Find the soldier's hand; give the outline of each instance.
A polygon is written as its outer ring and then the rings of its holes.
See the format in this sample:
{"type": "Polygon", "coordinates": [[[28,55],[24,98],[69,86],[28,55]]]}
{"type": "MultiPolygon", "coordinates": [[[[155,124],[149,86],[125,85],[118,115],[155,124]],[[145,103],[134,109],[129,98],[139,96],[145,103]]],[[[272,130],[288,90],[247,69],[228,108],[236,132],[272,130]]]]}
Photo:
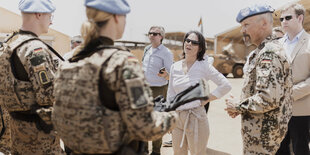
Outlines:
{"type": "Polygon", "coordinates": [[[237,117],[240,113],[238,112],[234,109],[230,108],[226,108],[225,110],[226,110],[229,116],[233,118],[237,117]]]}
{"type": "Polygon", "coordinates": [[[226,99],[225,100],[227,107],[228,108],[223,109],[228,113],[230,117],[234,118],[240,114],[237,110],[236,107],[238,102],[234,96],[230,95],[230,98],[226,99]]]}

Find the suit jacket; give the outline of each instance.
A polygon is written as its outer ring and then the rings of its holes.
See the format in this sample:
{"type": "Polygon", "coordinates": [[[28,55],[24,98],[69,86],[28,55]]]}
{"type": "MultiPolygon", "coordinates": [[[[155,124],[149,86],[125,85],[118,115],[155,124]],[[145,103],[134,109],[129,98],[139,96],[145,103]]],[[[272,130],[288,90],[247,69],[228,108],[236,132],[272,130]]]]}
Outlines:
{"type": "MultiPolygon", "coordinates": [[[[310,36],[307,32],[303,32],[299,39],[299,40],[290,56],[289,55],[288,60],[292,68],[293,82],[294,86],[293,87],[293,116],[309,116],[310,114],[310,36]]],[[[284,42],[284,38],[282,41],[284,42]]]]}

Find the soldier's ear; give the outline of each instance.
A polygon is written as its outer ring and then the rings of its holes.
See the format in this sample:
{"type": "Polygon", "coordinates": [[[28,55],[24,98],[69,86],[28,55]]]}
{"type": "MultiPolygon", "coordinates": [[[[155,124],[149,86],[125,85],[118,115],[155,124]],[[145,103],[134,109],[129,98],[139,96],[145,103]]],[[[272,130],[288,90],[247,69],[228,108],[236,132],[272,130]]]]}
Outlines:
{"type": "Polygon", "coordinates": [[[36,20],[37,18],[39,20],[42,16],[44,14],[40,13],[35,13],[36,20]]]}

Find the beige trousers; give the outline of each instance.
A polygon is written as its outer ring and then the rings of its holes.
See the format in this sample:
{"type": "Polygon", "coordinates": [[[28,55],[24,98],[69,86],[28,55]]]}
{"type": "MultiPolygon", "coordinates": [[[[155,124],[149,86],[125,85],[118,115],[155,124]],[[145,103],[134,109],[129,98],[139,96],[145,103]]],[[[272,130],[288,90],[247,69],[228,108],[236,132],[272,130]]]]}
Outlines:
{"type": "Polygon", "coordinates": [[[200,107],[188,110],[181,111],[177,111],[178,116],[179,115],[176,128],[172,130],[172,136],[174,155],[187,155],[189,150],[191,155],[204,155],[206,154],[207,144],[209,136],[209,126],[207,116],[205,109],[202,106],[200,107]]]}

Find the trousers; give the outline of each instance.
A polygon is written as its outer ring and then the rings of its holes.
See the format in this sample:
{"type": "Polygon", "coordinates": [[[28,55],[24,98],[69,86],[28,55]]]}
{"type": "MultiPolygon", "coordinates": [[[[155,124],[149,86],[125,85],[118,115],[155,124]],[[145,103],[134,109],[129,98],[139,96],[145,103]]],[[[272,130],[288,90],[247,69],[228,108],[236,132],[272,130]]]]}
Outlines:
{"type": "Polygon", "coordinates": [[[177,125],[175,129],[173,129],[172,134],[172,144],[174,152],[174,155],[187,155],[189,150],[191,155],[205,155],[206,153],[208,140],[209,138],[209,125],[207,115],[204,107],[201,106],[193,109],[180,111],[176,111],[179,116],[177,120],[177,125]]]}

